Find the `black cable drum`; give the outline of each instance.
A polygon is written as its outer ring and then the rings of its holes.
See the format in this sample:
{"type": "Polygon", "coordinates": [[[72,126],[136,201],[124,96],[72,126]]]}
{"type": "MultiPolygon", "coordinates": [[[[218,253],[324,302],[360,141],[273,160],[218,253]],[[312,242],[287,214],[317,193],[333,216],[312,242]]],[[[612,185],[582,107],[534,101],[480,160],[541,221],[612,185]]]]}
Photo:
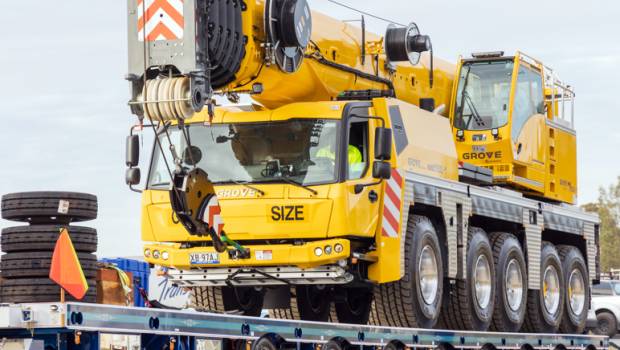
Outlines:
{"type": "Polygon", "coordinates": [[[420,53],[429,50],[429,41],[427,36],[420,35],[419,30],[416,24],[412,23],[406,27],[397,27],[394,25],[390,25],[386,31],[385,40],[385,50],[388,60],[392,62],[401,62],[408,61],[413,65],[418,64],[420,59],[420,53]]]}
{"type": "Polygon", "coordinates": [[[298,70],[303,60],[305,51],[311,38],[312,28],[312,17],[309,5],[306,0],[265,0],[265,28],[268,41],[273,48],[275,61],[282,72],[289,73],[293,73],[298,70]]]}
{"type": "Polygon", "coordinates": [[[280,17],[281,25],[279,29],[281,39],[285,47],[296,47],[305,48],[308,44],[310,40],[312,31],[312,20],[309,6],[306,0],[285,0],[282,4],[282,9],[280,13],[280,17]]]}
{"type": "Polygon", "coordinates": [[[247,38],[243,31],[242,20],[242,12],[248,10],[243,0],[209,0],[207,4],[208,19],[207,23],[208,47],[208,52],[211,68],[211,84],[216,89],[224,86],[234,80],[246,53],[247,38]]]}

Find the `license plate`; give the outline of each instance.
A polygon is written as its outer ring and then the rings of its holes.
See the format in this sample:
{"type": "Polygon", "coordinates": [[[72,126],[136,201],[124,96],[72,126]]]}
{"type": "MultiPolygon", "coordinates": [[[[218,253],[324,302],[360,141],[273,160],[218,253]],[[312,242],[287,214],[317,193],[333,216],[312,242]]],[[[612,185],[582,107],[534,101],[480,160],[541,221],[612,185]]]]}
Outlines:
{"type": "Polygon", "coordinates": [[[190,264],[219,264],[220,260],[219,258],[219,254],[216,252],[205,252],[201,253],[190,253],[190,264]]]}

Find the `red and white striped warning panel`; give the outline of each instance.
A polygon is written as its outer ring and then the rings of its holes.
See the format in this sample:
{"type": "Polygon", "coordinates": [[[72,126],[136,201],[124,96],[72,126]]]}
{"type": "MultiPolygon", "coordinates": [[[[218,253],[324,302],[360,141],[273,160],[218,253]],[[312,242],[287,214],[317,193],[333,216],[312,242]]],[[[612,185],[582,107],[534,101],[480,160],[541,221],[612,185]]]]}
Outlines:
{"type": "Polygon", "coordinates": [[[387,182],[385,188],[382,227],[382,236],[396,238],[399,234],[399,225],[401,217],[401,212],[404,180],[400,171],[392,168],[391,177],[387,182]]]}
{"type": "Polygon", "coordinates": [[[224,227],[224,222],[221,216],[221,208],[217,199],[217,195],[212,195],[208,200],[205,210],[203,220],[207,225],[208,227],[212,227],[218,235],[221,235],[224,227]]]}
{"type": "Polygon", "coordinates": [[[183,38],[184,30],[183,0],[138,0],[137,4],[138,22],[137,27],[139,40],[143,41],[146,37],[146,41],[173,40],[178,40],[183,38]]]}

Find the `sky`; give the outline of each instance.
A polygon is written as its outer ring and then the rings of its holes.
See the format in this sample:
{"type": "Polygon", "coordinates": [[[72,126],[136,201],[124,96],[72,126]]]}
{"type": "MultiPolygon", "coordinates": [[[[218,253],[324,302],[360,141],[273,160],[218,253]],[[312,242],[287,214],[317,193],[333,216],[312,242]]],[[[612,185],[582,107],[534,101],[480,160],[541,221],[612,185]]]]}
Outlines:
{"type": "MultiPolygon", "coordinates": [[[[3,2],[0,6],[0,65],[3,69],[0,85],[0,193],[35,190],[63,190],[93,193],[99,196],[99,219],[86,224],[98,228],[100,242],[99,255],[107,257],[140,255],[140,197],[124,185],[124,143],[130,127],[136,121],[126,104],[129,98],[129,85],[123,78],[127,71],[126,29],[126,1],[64,0],[60,2],[23,0],[3,2]]],[[[620,3],[616,0],[558,0],[509,2],[493,0],[385,0],[381,1],[341,0],[362,10],[403,23],[416,22],[422,31],[431,36],[436,55],[451,62],[456,62],[458,56],[478,51],[503,50],[508,53],[521,50],[552,66],[576,91],[576,121],[578,133],[579,182],[579,202],[583,204],[596,199],[599,187],[613,183],[620,174],[620,100],[618,93],[620,78],[620,3]]],[[[309,0],[311,8],[344,20],[359,18],[358,14],[323,0],[309,0]]],[[[368,18],[368,29],[378,33],[384,33],[386,23],[368,18]]],[[[0,227],[14,225],[4,220],[0,227]]]]}

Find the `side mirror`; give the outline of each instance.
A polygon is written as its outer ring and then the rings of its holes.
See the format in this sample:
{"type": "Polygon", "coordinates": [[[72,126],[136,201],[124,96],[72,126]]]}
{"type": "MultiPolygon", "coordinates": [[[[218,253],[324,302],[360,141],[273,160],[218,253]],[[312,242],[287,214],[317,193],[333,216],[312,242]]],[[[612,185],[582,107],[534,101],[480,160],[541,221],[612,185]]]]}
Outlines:
{"type": "Polygon", "coordinates": [[[140,152],[139,135],[129,135],[126,140],[126,165],[129,167],[136,167],[139,163],[139,156],[140,152]]]}
{"type": "Polygon", "coordinates": [[[384,179],[386,180],[391,178],[391,166],[389,162],[381,161],[375,161],[373,164],[373,172],[372,174],[374,178],[379,179],[384,179]]]}
{"type": "Polygon", "coordinates": [[[127,185],[132,186],[140,184],[141,178],[141,173],[139,168],[130,168],[126,170],[126,174],[125,178],[127,185]]]}
{"type": "Polygon", "coordinates": [[[383,161],[391,159],[392,149],[392,132],[390,128],[378,127],[375,130],[375,158],[383,161]]]}

